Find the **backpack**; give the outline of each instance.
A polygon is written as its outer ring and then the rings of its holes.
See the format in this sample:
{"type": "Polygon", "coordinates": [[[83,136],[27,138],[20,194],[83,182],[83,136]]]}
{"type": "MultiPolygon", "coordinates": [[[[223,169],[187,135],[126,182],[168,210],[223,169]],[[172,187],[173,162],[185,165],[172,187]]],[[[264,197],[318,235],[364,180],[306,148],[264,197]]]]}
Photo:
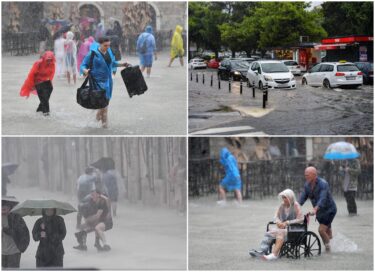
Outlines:
{"type": "Polygon", "coordinates": [[[141,46],[140,47],[140,52],[141,54],[145,54],[147,51],[147,37],[149,36],[146,36],[141,46]]]}

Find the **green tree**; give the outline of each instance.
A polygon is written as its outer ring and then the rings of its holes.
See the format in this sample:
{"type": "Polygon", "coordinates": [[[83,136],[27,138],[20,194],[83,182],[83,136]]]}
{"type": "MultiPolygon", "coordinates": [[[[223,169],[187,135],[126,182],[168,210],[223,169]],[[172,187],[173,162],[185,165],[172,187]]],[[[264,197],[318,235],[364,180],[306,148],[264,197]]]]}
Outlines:
{"type": "Polygon", "coordinates": [[[298,43],[300,36],[308,36],[311,41],[317,41],[326,36],[327,34],[322,25],[323,20],[320,13],[316,11],[308,11],[309,4],[304,2],[262,2],[256,9],[254,13],[255,20],[259,28],[259,38],[258,47],[261,49],[276,47],[283,47],[287,48],[298,43]]]}
{"type": "Polygon", "coordinates": [[[325,28],[329,36],[340,36],[357,34],[358,35],[369,35],[373,36],[373,2],[361,2],[324,2],[321,6],[324,17],[323,27],[325,28]]]}

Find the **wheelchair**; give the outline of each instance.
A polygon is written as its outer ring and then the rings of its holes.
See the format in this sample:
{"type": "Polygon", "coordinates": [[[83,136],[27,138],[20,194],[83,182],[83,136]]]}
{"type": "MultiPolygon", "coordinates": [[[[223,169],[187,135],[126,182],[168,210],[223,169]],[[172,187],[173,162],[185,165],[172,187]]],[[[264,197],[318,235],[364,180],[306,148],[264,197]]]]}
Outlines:
{"type": "MultiPolygon", "coordinates": [[[[286,241],[284,241],[283,245],[280,251],[279,257],[285,257],[293,259],[298,259],[302,257],[308,258],[313,257],[319,256],[321,253],[321,243],[318,236],[313,232],[307,230],[309,218],[308,214],[304,216],[304,220],[303,224],[290,224],[287,228],[287,236],[286,241]]],[[[272,247],[275,243],[275,238],[270,245],[267,255],[272,252],[272,247]]],[[[269,231],[271,226],[277,224],[274,222],[269,222],[267,225],[267,232],[269,231]]]]}

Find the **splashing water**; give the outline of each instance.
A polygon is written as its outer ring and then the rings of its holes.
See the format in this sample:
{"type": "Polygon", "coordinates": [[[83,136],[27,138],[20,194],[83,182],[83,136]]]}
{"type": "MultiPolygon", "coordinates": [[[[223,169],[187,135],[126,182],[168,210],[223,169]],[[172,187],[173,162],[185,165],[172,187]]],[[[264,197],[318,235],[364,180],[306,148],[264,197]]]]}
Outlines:
{"type": "Polygon", "coordinates": [[[341,233],[336,233],[338,234],[334,236],[330,243],[332,252],[356,252],[360,251],[357,244],[341,233]]]}

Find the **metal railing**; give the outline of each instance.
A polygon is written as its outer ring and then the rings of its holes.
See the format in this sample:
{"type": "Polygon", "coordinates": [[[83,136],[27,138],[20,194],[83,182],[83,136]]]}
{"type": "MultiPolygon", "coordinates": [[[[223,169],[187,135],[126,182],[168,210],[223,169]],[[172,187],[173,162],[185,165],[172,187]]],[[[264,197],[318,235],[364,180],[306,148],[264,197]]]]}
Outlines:
{"type": "Polygon", "coordinates": [[[13,57],[13,55],[20,56],[33,54],[37,53],[39,49],[39,45],[38,34],[37,32],[20,32],[16,33],[3,33],[2,38],[2,53],[10,53],[13,57]]]}
{"type": "MultiPolygon", "coordinates": [[[[304,169],[308,166],[310,162],[306,161],[305,157],[293,157],[295,158],[273,160],[269,161],[253,161],[239,164],[242,183],[242,194],[245,199],[261,198],[275,195],[287,188],[292,189],[297,195],[302,191],[305,180],[304,175],[304,169]]],[[[217,159],[207,158],[203,159],[189,159],[189,196],[194,197],[204,196],[210,194],[217,193],[218,185],[225,174],[224,170],[217,159]]],[[[373,199],[373,165],[362,165],[361,173],[359,177],[357,196],[360,199],[373,199]]],[[[338,173],[338,167],[334,166],[329,168],[317,167],[322,170],[319,175],[329,182],[331,191],[336,196],[343,196],[342,182],[342,178],[338,173]]],[[[326,161],[318,161],[318,165],[323,165],[326,161]]]]}

